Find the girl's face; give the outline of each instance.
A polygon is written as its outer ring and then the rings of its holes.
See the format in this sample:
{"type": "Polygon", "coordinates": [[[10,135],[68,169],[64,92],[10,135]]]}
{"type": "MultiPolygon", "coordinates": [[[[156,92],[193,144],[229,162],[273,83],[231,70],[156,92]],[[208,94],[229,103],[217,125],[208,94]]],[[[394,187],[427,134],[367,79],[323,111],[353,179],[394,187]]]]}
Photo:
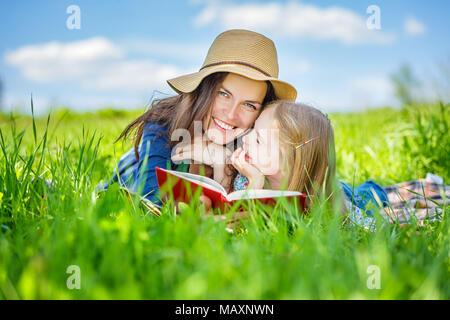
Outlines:
{"type": "Polygon", "coordinates": [[[263,81],[256,81],[233,73],[229,73],[219,88],[212,106],[210,117],[206,117],[203,121],[203,128],[206,128],[206,132],[208,139],[217,144],[226,144],[232,141],[248,129],[252,127],[261,110],[263,101],[265,97],[267,89],[267,84],[263,81]]]}
{"type": "Polygon", "coordinates": [[[243,137],[243,149],[246,154],[246,158],[248,162],[257,168],[260,172],[266,176],[275,175],[281,171],[280,158],[279,131],[275,117],[275,113],[276,107],[269,107],[263,111],[256,121],[254,128],[250,133],[243,137]]]}

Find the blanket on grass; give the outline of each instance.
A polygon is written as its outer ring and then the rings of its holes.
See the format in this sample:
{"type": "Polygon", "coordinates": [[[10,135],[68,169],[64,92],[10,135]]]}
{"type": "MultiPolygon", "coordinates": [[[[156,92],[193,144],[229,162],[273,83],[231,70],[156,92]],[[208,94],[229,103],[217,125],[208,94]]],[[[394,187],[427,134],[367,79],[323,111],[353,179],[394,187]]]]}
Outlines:
{"type": "MultiPolygon", "coordinates": [[[[432,174],[428,174],[426,178],[399,183],[391,186],[384,187],[387,193],[389,201],[389,205],[380,209],[379,214],[389,223],[402,225],[415,222],[422,227],[426,222],[435,221],[441,221],[443,215],[448,208],[449,204],[447,200],[450,196],[450,186],[444,184],[442,178],[432,174]]],[[[361,209],[354,207],[349,216],[352,223],[362,226],[367,229],[374,230],[376,217],[366,216],[361,209]]]]}

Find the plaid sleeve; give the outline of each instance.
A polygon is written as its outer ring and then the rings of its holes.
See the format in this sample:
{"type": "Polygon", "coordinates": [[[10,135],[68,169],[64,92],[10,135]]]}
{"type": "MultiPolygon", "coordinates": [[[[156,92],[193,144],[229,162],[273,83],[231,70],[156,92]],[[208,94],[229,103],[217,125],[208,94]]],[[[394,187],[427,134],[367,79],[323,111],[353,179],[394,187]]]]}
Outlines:
{"type": "Polygon", "coordinates": [[[379,209],[380,215],[372,217],[365,214],[364,210],[356,206],[346,197],[345,202],[349,220],[354,225],[361,226],[368,230],[375,231],[375,220],[378,216],[384,218],[384,221],[392,224],[397,223],[401,225],[412,223],[414,220],[419,225],[424,225],[425,221],[441,221],[443,213],[448,205],[447,199],[450,195],[450,186],[444,185],[441,177],[440,180],[432,179],[437,176],[428,174],[426,178],[399,183],[391,186],[383,187],[386,191],[389,202],[387,206],[379,209]]]}
{"type": "Polygon", "coordinates": [[[135,168],[137,164],[134,152],[134,148],[132,148],[121,156],[117,165],[114,171],[112,178],[108,181],[102,184],[97,185],[97,191],[100,192],[105,191],[110,185],[114,183],[119,182],[119,176],[120,178],[120,185],[126,187],[128,182],[129,182],[134,178],[134,174],[135,168]]]}
{"type": "Polygon", "coordinates": [[[171,149],[168,144],[168,136],[165,131],[167,131],[165,127],[158,124],[151,123],[146,125],[141,143],[138,148],[139,158],[139,162],[135,158],[134,147],[122,155],[111,179],[107,182],[97,186],[98,191],[104,191],[113,183],[118,182],[121,188],[125,189],[129,192],[135,194],[140,193],[149,200],[154,202],[160,204],[157,194],[159,190],[156,177],[155,168],[157,166],[165,168],[175,167],[171,161],[171,149]]]}
{"type": "Polygon", "coordinates": [[[390,222],[395,223],[405,224],[415,220],[419,225],[423,225],[425,221],[441,221],[444,210],[448,205],[447,199],[450,195],[450,186],[444,185],[442,177],[439,182],[434,179],[437,176],[428,174],[427,178],[409,181],[385,187],[389,200],[390,206],[379,212],[390,222]]]}

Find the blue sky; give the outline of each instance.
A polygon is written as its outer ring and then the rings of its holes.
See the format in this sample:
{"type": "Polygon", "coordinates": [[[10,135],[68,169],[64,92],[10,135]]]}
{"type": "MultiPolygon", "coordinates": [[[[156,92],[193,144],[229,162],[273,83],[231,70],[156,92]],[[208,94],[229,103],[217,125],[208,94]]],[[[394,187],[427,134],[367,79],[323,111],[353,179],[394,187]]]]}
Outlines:
{"type": "MultiPolygon", "coordinates": [[[[293,84],[299,92],[298,101],[307,102],[325,111],[351,111],[396,103],[388,76],[406,62],[421,79],[431,79],[435,72],[439,73],[438,63],[450,61],[450,43],[448,39],[450,2],[446,1],[260,1],[211,1],[203,0],[169,1],[55,1],[0,1],[0,78],[3,83],[3,109],[26,108],[32,92],[38,111],[45,112],[56,106],[64,106],[79,110],[90,110],[108,106],[133,109],[141,108],[153,97],[174,94],[164,81],[169,78],[198,70],[212,41],[220,32],[233,28],[244,28],[260,32],[274,40],[279,54],[280,78],[293,84]],[[368,30],[366,22],[370,15],[365,11],[372,4],[380,8],[380,30],[368,30]],[[66,11],[71,4],[80,7],[80,29],[67,29],[66,22],[70,15],[66,11]]],[[[434,88],[424,88],[424,95],[433,96],[434,88]]]]}

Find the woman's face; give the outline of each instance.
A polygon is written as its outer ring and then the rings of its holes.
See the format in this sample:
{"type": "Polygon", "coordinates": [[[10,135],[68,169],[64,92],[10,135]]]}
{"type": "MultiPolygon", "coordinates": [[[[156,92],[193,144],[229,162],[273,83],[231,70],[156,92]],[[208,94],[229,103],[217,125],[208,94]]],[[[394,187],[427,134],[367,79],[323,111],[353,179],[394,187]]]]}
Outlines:
{"type": "Polygon", "coordinates": [[[263,101],[266,94],[267,88],[266,82],[253,80],[230,72],[219,87],[211,111],[210,117],[206,117],[203,121],[203,127],[206,128],[206,132],[208,139],[217,144],[226,144],[232,141],[248,129],[252,127],[261,110],[263,101]]]}

